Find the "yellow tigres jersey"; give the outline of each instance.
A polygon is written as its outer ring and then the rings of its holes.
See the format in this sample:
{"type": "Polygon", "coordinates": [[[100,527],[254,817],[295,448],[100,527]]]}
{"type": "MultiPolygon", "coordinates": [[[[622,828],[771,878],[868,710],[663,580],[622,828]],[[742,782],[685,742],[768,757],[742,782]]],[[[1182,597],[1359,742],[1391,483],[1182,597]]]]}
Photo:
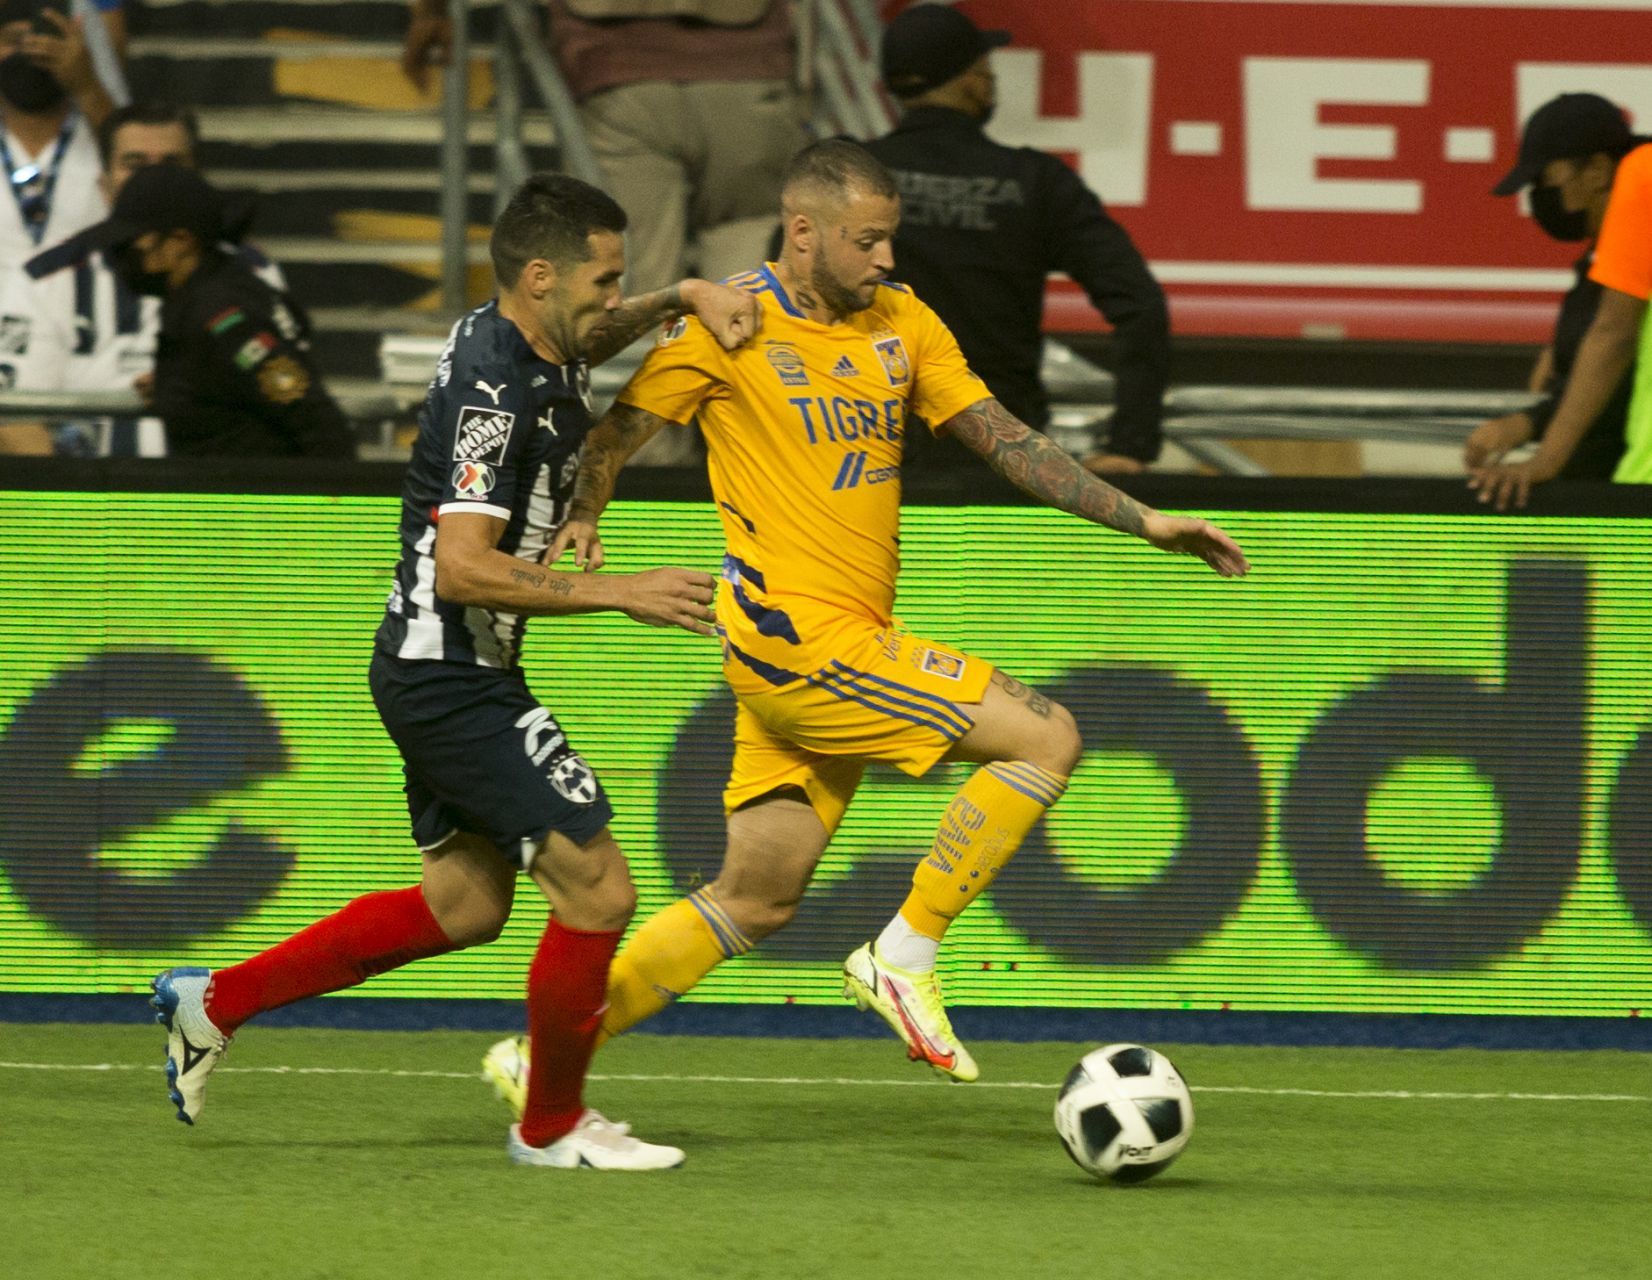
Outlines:
{"type": "Polygon", "coordinates": [[[679,425],[698,417],[708,445],[710,477],[725,532],[725,596],[718,617],[734,644],[776,654],[773,640],[810,644],[826,637],[786,635],[801,622],[793,603],[817,602],[881,627],[891,621],[899,559],[900,460],[909,410],[935,426],[991,394],[969,369],[951,333],[930,308],[902,286],[879,286],[871,307],[829,327],[805,318],[784,291],[770,265],[727,282],[760,298],[764,320],[756,339],[729,353],[692,317],[671,326],[617,399],[679,425]]]}

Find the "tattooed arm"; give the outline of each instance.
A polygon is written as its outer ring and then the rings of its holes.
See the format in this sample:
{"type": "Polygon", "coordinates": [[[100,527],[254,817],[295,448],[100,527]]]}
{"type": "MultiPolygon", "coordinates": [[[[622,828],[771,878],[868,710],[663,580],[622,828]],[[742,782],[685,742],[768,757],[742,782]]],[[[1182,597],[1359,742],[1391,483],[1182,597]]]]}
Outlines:
{"type": "Polygon", "coordinates": [[[709,575],[679,568],[658,568],[631,575],[592,575],[563,572],[529,562],[496,549],[507,524],[503,519],[486,513],[449,512],[438,521],[435,546],[436,592],[441,599],[454,603],[525,615],[565,614],[617,610],[647,625],[680,627],[701,634],[714,634],[710,625],[715,582],[709,575]]]}
{"type": "Polygon", "coordinates": [[[691,313],[701,320],[725,349],[733,350],[754,335],[760,326],[760,305],[753,294],[697,279],[687,279],[671,287],[624,300],[601,321],[586,344],[585,359],[590,366],[601,364],[659,325],[691,313]]]}
{"type": "Polygon", "coordinates": [[[1136,501],[1080,466],[1067,452],[1008,412],[996,399],[988,398],[973,405],[942,424],[947,431],[1017,487],[1046,504],[1092,522],[1139,537],[1163,550],[1198,556],[1223,576],[1239,576],[1250,567],[1239,547],[1215,525],[1202,520],[1166,516],[1136,501]]]}
{"type": "Polygon", "coordinates": [[[662,429],[672,424],[652,413],[619,401],[613,404],[586,439],[568,515],[541,559],[542,564],[555,564],[571,546],[575,552],[575,564],[589,572],[601,568],[605,558],[596,526],[613,496],[619,472],[631,456],[662,429]]]}

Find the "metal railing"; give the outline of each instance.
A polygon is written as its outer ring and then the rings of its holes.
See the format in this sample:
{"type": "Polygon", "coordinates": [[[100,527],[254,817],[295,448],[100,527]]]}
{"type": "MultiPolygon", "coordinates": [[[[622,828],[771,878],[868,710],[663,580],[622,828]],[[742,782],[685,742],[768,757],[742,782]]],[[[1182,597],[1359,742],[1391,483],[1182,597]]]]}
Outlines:
{"type": "MultiPolygon", "coordinates": [[[[547,48],[543,12],[527,0],[500,0],[500,23],[493,49],[495,136],[495,211],[529,175],[530,167],[521,130],[526,103],[524,77],[550,118],[563,170],[593,185],[604,185],[603,173],[593,153],[570,89],[547,48]]],[[[468,125],[470,86],[470,0],[447,0],[452,33],[451,58],[443,76],[440,211],[442,226],[442,298],[444,310],[457,314],[468,304],[468,125]]]]}
{"type": "MultiPolygon", "coordinates": [[[[424,385],[390,385],[369,380],[333,379],[327,385],[351,424],[364,460],[405,460],[409,451],[397,443],[398,429],[411,422],[424,395],[424,385]]],[[[133,392],[72,392],[8,390],[0,398],[0,426],[12,422],[54,422],[119,418],[138,419],[153,416],[153,410],[133,392]]]]}
{"type": "MultiPolygon", "coordinates": [[[[1224,475],[1265,476],[1270,472],[1229,443],[1235,440],[1360,441],[1458,447],[1478,422],[1530,406],[1533,396],[1522,392],[1452,392],[1279,387],[1191,386],[1172,389],[1166,399],[1165,437],[1195,459],[1224,475]]],[[[333,380],[329,387],[355,428],[365,458],[401,459],[408,451],[397,442],[399,430],[412,422],[433,369],[442,339],[397,337],[386,341],[396,351],[385,359],[385,381],[333,380]]],[[[1053,417],[1048,434],[1071,452],[1080,456],[1093,448],[1111,403],[1111,380],[1099,369],[1092,380],[1079,379],[1059,358],[1044,368],[1052,390],[1053,417]]],[[[0,396],[0,422],[145,416],[150,410],[132,393],[13,392],[0,396]]],[[[593,402],[600,411],[633,372],[641,354],[627,351],[592,372],[593,402]]]]}
{"type": "MultiPolygon", "coordinates": [[[[1212,386],[1174,387],[1166,396],[1165,436],[1198,461],[1228,475],[1266,476],[1267,470],[1228,442],[1238,439],[1393,442],[1458,446],[1478,422],[1527,407],[1534,397],[1523,393],[1212,386]]],[[[567,83],[548,50],[543,11],[531,0],[499,0],[499,29],[491,52],[495,86],[495,206],[500,206],[531,172],[521,124],[531,96],[550,118],[562,169],[597,186],[605,182],[567,83]]],[[[874,71],[882,24],[875,0],[797,0],[800,84],[810,97],[812,127],[817,135],[880,136],[893,126],[897,114],[874,71]]],[[[467,307],[469,217],[467,203],[471,0],[447,0],[452,30],[451,58],[443,79],[441,166],[442,288],[444,310],[455,315],[467,307]]],[[[405,457],[396,434],[414,415],[445,338],[387,333],[381,341],[382,382],[331,379],[329,387],[356,429],[366,457],[405,457]]],[[[1088,453],[1104,426],[1113,391],[1112,376],[1049,340],[1041,372],[1053,405],[1052,437],[1075,454],[1088,453]]],[[[133,393],[12,392],[0,396],[0,422],[145,416],[149,409],[133,393]]],[[[646,348],[639,345],[592,372],[593,397],[601,409],[624,384],[646,348]]]]}

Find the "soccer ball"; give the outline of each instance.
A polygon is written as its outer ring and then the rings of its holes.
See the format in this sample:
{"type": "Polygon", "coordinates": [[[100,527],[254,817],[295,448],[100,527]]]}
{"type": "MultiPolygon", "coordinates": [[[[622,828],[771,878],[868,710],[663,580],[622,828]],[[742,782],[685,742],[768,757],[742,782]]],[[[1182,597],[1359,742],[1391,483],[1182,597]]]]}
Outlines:
{"type": "Polygon", "coordinates": [[[1124,1183],[1142,1182],[1166,1169],[1186,1146],[1193,1128],[1193,1109],[1189,1090],[1177,1069],[1163,1055],[1137,1044],[1114,1044],[1088,1052],[1071,1071],[1061,1087],[1054,1109],[1055,1126],[1068,1155],[1083,1169],[1101,1179],[1124,1183]]]}

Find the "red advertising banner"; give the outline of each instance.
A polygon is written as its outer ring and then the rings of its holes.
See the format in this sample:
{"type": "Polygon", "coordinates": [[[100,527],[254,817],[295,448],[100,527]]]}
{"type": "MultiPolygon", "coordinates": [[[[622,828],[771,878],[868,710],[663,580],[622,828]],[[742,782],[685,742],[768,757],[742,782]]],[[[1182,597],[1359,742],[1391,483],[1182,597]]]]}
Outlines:
{"type": "MultiPolygon", "coordinates": [[[[1057,151],[1075,165],[1134,237],[1171,295],[1175,328],[1185,334],[1484,342],[1544,342],[1579,248],[1548,239],[1526,215],[1522,201],[1488,194],[1517,153],[1520,121],[1561,91],[1597,91],[1625,108],[1638,132],[1652,134],[1652,12],[1642,4],[1286,3],[1218,0],[968,0],[958,6],[983,27],[1009,29],[1015,41],[994,55],[1000,102],[989,132],[1000,141],[1057,151]]],[[[1053,332],[1098,328],[1102,323],[1070,284],[1053,287],[1048,319],[1053,332]]]]}

